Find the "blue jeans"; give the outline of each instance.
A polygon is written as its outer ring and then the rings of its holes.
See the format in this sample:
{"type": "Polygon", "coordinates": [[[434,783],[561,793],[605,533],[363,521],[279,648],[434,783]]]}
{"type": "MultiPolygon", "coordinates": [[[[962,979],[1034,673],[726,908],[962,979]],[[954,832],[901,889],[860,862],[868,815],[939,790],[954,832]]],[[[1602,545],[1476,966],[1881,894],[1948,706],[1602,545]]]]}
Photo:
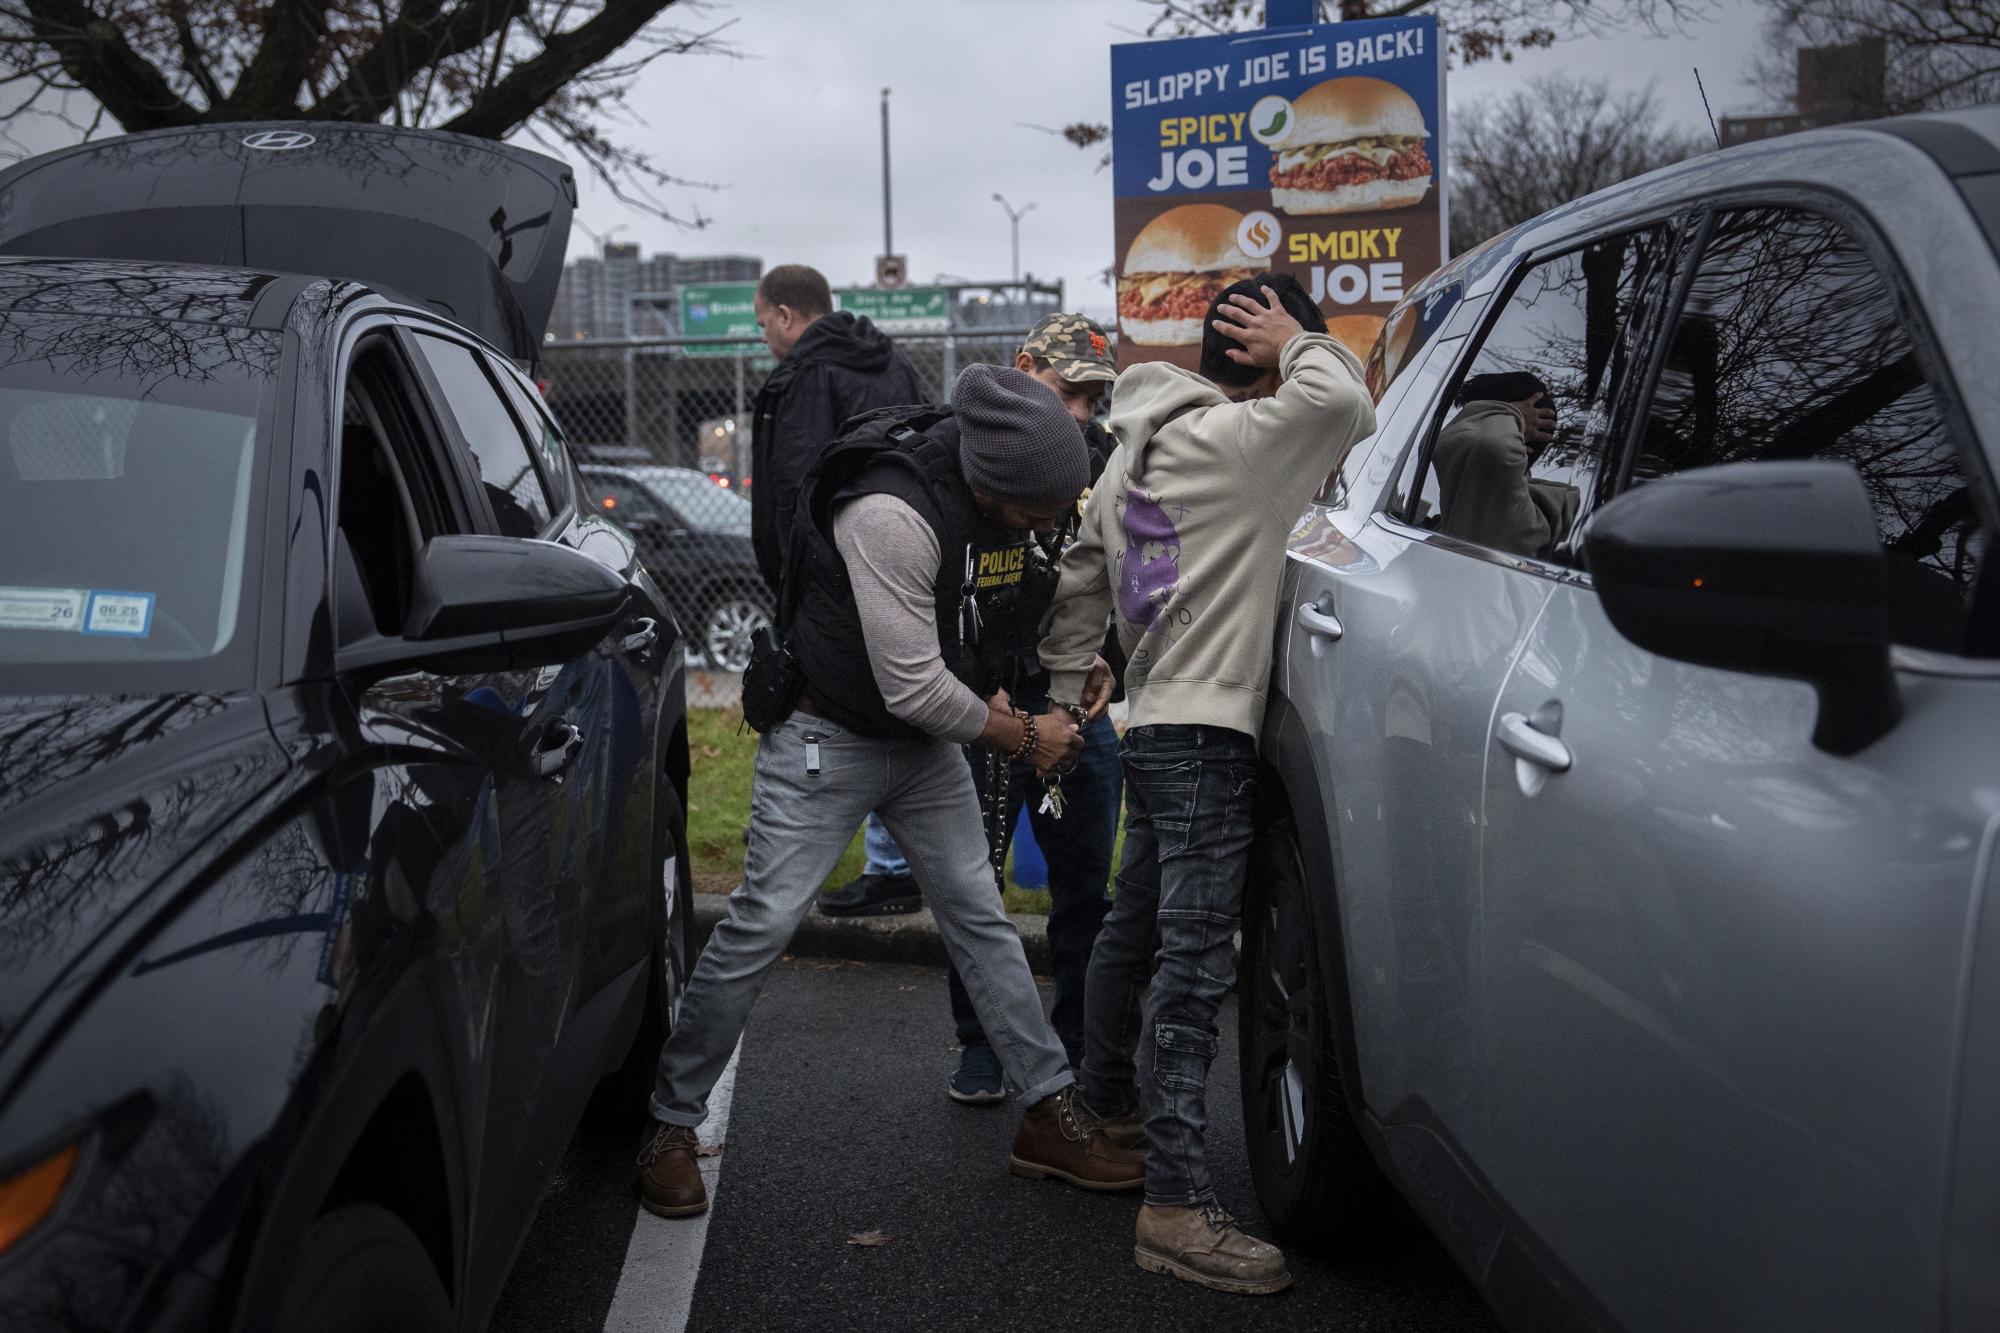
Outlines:
{"type": "Polygon", "coordinates": [[[654,1118],[678,1126],[697,1126],[706,1118],[708,1097],[743,1032],[756,996],[851,839],[856,820],[877,809],[912,858],[913,872],[936,919],[948,956],[971,980],[973,998],[1016,1099],[1024,1109],[1074,1083],[1070,1066],[1047,1019],[1018,934],[1000,909],[985,852],[978,801],[960,747],[936,739],[874,739],[850,734],[834,723],[800,711],[761,737],[752,778],[750,830],[743,881],[730,896],[728,915],[716,925],[689,982],[674,1026],[660,1053],[651,1108],[654,1118]],[[809,767],[809,746],[817,749],[817,772],[809,767]]]}
{"type": "Polygon", "coordinates": [[[1234,978],[1233,938],[1241,921],[1244,875],[1253,838],[1257,752],[1252,737],[1226,728],[1195,725],[1161,725],[1129,729],[1123,742],[1126,788],[1126,834],[1115,899],[1091,957],[1086,993],[1088,1035],[1080,1088],[1091,1107],[1107,1115],[1141,1109],[1148,1142],[1145,1199],[1154,1206],[1190,1206],[1209,1202],[1215,1195],[1205,1158],[1207,1076],[1219,1043],[1216,1016],[1234,978]],[[1148,959],[1158,963],[1141,1008],[1148,959]]]}
{"type": "Polygon", "coordinates": [[[864,847],[865,857],[864,874],[872,876],[907,877],[911,873],[909,865],[897,844],[877,813],[870,811],[864,822],[864,847]]]}
{"type": "MultiPolygon", "coordinates": [[[[1061,780],[1066,805],[1062,820],[1039,811],[1045,788],[1029,766],[1016,766],[1011,774],[1006,837],[1011,841],[1024,793],[1031,823],[1048,864],[1051,907],[1047,928],[1055,995],[1052,1024],[1074,1065],[1081,1059],[1084,1046],[1086,978],[1094,944],[1110,905],[1106,892],[1116,837],[1122,778],[1116,729],[1107,717],[1084,728],[1085,749],[1077,767],[1061,780]]],[[[952,1010],[959,1044],[969,1046],[989,1044],[962,981],[954,968],[949,979],[952,1010]]],[[[973,774],[984,808],[988,799],[984,754],[971,751],[973,774]]]]}

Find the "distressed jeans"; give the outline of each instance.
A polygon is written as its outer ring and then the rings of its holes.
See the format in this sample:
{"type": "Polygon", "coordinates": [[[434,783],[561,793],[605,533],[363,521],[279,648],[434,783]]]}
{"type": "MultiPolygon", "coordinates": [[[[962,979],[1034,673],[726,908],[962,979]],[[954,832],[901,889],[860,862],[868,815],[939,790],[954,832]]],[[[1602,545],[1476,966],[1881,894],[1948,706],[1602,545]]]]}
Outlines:
{"type": "MultiPolygon", "coordinates": [[[[1005,836],[1010,844],[1024,797],[1034,835],[1047,861],[1051,907],[1046,926],[1055,995],[1051,1021],[1073,1063],[1082,1061],[1087,973],[1093,946],[1110,904],[1106,893],[1115,845],[1122,777],[1118,735],[1109,717],[1101,717],[1084,728],[1085,749],[1075,769],[1061,780],[1066,806],[1061,820],[1039,810],[1046,789],[1028,764],[1013,766],[1005,836]]],[[[964,1046],[988,1044],[961,978],[954,968],[948,981],[957,1039],[964,1046]]],[[[972,751],[973,777],[982,802],[987,801],[984,755],[972,751]]]]}
{"type": "Polygon", "coordinates": [[[1086,1050],[1080,1088],[1090,1106],[1106,1115],[1141,1110],[1148,1146],[1145,1201],[1156,1206],[1190,1206],[1209,1202],[1215,1195],[1205,1157],[1207,1077],[1219,1042],[1216,1017],[1234,978],[1233,940],[1241,919],[1246,864],[1252,846],[1257,754],[1251,736],[1225,728],[1199,725],[1157,725],[1130,729],[1123,740],[1126,795],[1126,835],[1113,905],[1092,954],[1086,990],[1086,1050]],[[1142,1003],[1149,956],[1156,962],[1142,1003]]]}
{"type": "Polygon", "coordinates": [[[978,802],[962,750],[946,740],[862,738],[811,714],[798,712],[762,737],[755,763],[744,877],[700,957],[659,1060],[650,1111],[669,1125],[696,1126],[706,1118],[708,1097],[737,1043],[768,971],[780,958],[865,814],[876,810],[904,853],[1020,1105],[1030,1106],[1074,1082],[1070,1065],[1046,1017],[1020,939],[994,890],[978,802]]]}

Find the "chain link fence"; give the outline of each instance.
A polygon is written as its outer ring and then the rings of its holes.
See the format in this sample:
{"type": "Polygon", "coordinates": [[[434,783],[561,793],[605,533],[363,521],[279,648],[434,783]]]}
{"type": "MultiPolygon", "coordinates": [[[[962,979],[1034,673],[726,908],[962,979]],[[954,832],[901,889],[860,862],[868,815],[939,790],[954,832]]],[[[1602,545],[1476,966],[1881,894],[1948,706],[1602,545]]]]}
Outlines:
{"type": "MultiPolygon", "coordinates": [[[[751,634],[771,619],[773,600],[756,567],[750,538],[751,432],[754,398],[776,364],[761,345],[711,339],[633,339],[545,345],[540,368],[548,404],[562,426],[591,489],[590,500],[626,525],[640,545],[642,558],[669,599],[690,645],[690,665],[725,673],[739,673],[748,659],[751,634]]],[[[938,401],[962,367],[975,363],[1010,364],[1027,331],[978,329],[977,333],[892,335],[938,401]]],[[[732,682],[707,684],[708,702],[733,702],[732,682]]]]}

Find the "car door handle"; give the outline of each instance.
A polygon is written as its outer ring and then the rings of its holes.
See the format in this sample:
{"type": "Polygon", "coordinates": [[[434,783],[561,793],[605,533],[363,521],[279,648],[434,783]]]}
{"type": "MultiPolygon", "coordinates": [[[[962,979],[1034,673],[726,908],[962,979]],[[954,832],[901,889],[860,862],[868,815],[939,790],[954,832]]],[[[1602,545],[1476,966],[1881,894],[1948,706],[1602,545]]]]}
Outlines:
{"type": "Polygon", "coordinates": [[[621,651],[642,657],[652,649],[658,638],[658,623],[652,618],[638,618],[627,624],[625,637],[621,640],[621,651]]]}
{"type": "Polygon", "coordinates": [[[1570,750],[1560,739],[1537,729],[1526,715],[1518,712],[1503,714],[1496,727],[1495,734],[1501,747],[1516,758],[1553,773],[1567,772],[1573,763],[1570,750]]]}
{"type": "Polygon", "coordinates": [[[1312,635],[1329,640],[1337,641],[1344,635],[1344,629],[1340,621],[1332,612],[1312,603],[1303,603],[1298,606],[1296,614],[1297,623],[1312,635]]]}
{"type": "Polygon", "coordinates": [[[576,756],[583,746],[583,736],[579,729],[567,720],[563,719],[550,723],[543,731],[536,748],[530,757],[530,768],[534,775],[558,783],[562,782],[562,771],[576,756]]]}

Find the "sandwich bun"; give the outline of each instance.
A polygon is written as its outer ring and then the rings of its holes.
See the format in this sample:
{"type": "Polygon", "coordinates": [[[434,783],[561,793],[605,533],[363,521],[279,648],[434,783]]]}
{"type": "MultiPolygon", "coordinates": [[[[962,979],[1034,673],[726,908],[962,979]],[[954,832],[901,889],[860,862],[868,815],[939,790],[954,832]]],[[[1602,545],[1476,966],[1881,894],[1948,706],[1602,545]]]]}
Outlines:
{"type": "Polygon", "coordinates": [[[1166,210],[1141,229],[1130,245],[1121,274],[1215,271],[1255,266],[1255,262],[1238,247],[1235,234],[1245,215],[1234,209],[1214,204],[1187,204],[1166,210]]]}
{"type": "Polygon", "coordinates": [[[1401,88],[1384,80],[1363,76],[1345,76],[1321,82],[1292,100],[1294,120],[1289,134],[1273,151],[1319,144],[1339,143],[1361,138],[1393,136],[1429,137],[1419,103],[1401,88]]]}
{"type": "Polygon", "coordinates": [[[1169,347],[1199,345],[1203,334],[1203,319],[1198,317],[1144,320],[1124,318],[1119,321],[1123,335],[1137,346],[1169,347]]]}
{"type": "Polygon", "coordinates": [[[1351,351],[1364,366],[1368,363],[1373,347],[1386,321],[1383,317],[1364,313],[1352,313],[1333,316],[1327,319],[1327,333],[1351,351]]]}
{"type": "Polygon", "coordinates": [[[1378,179],[1335,187],[1328,190],[1308,190],[1274,187],[1271,192],[1273,206],[1291,215],[1334,214],[1409,207],[1422,201],[1431,186],[1430,176],[1426,176],[1405,180],[1378,179]]]}

